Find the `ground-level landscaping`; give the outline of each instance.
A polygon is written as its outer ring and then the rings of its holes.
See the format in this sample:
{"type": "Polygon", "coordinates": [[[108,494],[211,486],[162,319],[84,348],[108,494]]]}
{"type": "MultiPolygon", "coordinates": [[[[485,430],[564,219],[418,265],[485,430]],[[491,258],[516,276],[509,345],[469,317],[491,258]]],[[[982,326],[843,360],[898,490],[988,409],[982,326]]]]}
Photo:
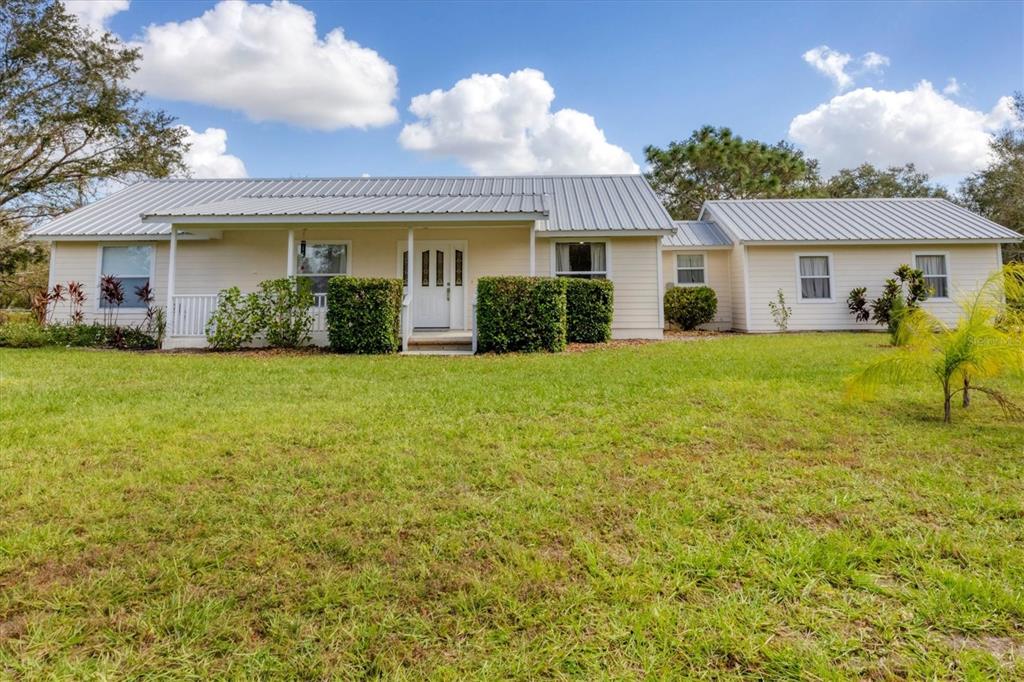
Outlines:
{"type": "MultiPolygon", "coordinates": [[[[315,354],[131,353],[50,348],[0,351],[0,677],[185,676],[342,677],[726,676],[828,678],[1019,677],[1024,673],[1024,430],[983,399],[944,426],[936,386],[921,383],[866,404],[843,401],[842,378],[883,350],[883,335],[824,334],[761,337],[727,336],[555,354],[472,357],[362,357],[315,354]]],[[[1024,395],[1024,379],[1001,381],[1007,391],[1024,395]]]]}

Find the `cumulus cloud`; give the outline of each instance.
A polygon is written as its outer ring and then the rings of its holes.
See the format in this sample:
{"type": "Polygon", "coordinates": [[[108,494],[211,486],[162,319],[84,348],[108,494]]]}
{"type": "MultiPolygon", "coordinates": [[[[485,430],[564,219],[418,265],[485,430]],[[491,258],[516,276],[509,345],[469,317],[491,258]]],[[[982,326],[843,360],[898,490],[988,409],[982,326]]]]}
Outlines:
{"type": "Polygon", "coordinates": [[[241,111],[255,121],[280,121],[320,130],[333,130],[349,127],[364,128],[389,124],[399,117],[393,103],[397,95],[397,70],[375,51],[346,38],[341,27],[333,29],[322,40],[317,35],[315,14],[286,0],[276,0],[268,5],[224,0],[197,18],[147,27],[141,40],[132,44],[142,49],[143,61],[134,83],[151,95],[241,111]]]}
{"type": "Polygon", "coordinates": [[[989,141],[993,132],[1016,121],[1011,97],[1001,98],[990,112],[969,109],[938,93],[929,81],[921,81],[914,89],[902,91],[877,90],[872,88],[861,88],[835,97],[811,111],[794,117],[789,127],[789,137],[802,146],[810,156],[818,159],[825,174],[866,161],[880,166],[897,165],[912,162],[920,169],[935,176],[960,176],[984,167],[990,159],[989,141]]]}
{"type": "Polygon", "coordinates": [[[804,61],[821,73],[833,80],[840,92],[853,86],[855,76],[870,72],[879,72],[890,63],[889,57],[873,51],[866,52],[858,62],[859,68],[852,73],[847,72],[847,68],[854,60],[852,55],[834,50],[825,45],[821,45],[805,52],[803,56],[804,61]]]}
{"type": "Polygon", "coordinates": [[[201,133],[186,125],[181,127],[186,131],[186,142],[191,146],[184,156],[184,161],[192,176],[198,178],[239,178],[248,177],[244,162],[236,156],[227,153],[227,132],[221,128],[208,128],[201,133]]]}
{"type": "Polygon", "coordinates": [[[93,29],[103,31],[107,30],[107,22],[112,16],[129,8],[129,0],[64,0],[63,4],[68,12],[76,16],[81,24],[93,29]]]}
{"type": "Polygon", "coordinates": [[[398,137],[404,148],[437,156],[452,156],[478,174],[555,173],[639,173],[639,167],[625,150],[608,142],[592,115],[571,109],[550,110],[556,93],[539,70],[525,69],[508,74],[475,74],[459,81],[449,90],[439,89],[413,97],[410,110],[420,120],[405,126],[398,137]]]}
{"type": "Polygon", "coordinates": [[[960,94],[961,85],[955,77],[950,77],[946,85],[942,91],[943,93],[951,96],[955,96],[960,94]]]}

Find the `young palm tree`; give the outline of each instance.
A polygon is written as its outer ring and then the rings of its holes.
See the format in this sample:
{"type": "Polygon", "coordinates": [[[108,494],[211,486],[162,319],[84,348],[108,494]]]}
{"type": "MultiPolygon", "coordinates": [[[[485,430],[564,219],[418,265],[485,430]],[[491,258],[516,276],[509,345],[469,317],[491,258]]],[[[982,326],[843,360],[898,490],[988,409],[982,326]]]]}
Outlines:
{"type": "Polygon", "coordinates": [[[868,398],[881,383],[898,384],[917,377],[932,377],[941,384],[944,400],[944,422],[950,422],[952,400],[958,393],[962,394],[964,407],[970,406],[970,391],[978,391],[995,400],[1009,417],[1024,418],[1024,411],[1000,391],[975,383],[981,380],[1015,372],[1024,372],[1024,311],[1012,302],[1024,300],[1024,264],[1010,264],[992,277],[972,296],[960,301],[961,314],[955,326],[946,325],[922,309],[914,309],[903,318],[899,331],[902,345],[848,379],[847,389],[850,394],[868,398]]]}

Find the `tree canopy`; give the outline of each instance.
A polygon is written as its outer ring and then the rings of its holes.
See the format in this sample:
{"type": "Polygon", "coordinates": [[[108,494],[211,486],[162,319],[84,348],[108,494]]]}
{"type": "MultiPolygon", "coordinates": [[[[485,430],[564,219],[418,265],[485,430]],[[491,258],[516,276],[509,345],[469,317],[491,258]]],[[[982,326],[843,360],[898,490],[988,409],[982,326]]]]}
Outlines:
{"type": "MultiPolygon", "coordinates": [[[[994,159],[989,167],[966,178],[960,187],[961,200],[969,208],[996,222],[1024,235],[1024,127],[1009,126],[992,139],[991,146],[994,159]]],[[[1015,113],[1019,122],[1024,122],[1024,92],[1016,92],[1014,99],[1015,113]]],[[[1024,259],[1024,254],[1018,245],[1017,249],[1006,249],[1008,255],[1016,254],[1017,259],[1024,259]]]]}
{"type": "Polygon", "coordinates": [[[910,163],[903,166],[892,166],[886,169],[879,169],[869,163],[865,163],[853,169],[842,169],[822,184],[820,190],[816,195],[832,198],[873,198],[930,197],[951,198],[948,190],[940,185],[931,183],[928,174],[917,170],[914,164],[910,163]]]}
{"type": "Polygon", "coordinates": [[[755,140],[746,140],[732,133],[729,128],[704,126],[682,142],[672,142],[664,149],[654,146],[645,147],[646,159],[651,168],[646,178],[662,199],[669,213],[676,219],[696,219],[705,200],[720,199],[771,198],[805,196],[818,185],[817,164],[787,143],[781,142],[771,145],[755,140]]]}
{"type": "Polygon", "coordinates": [[[0,278],[8,277],[38,257],[36,248],[21,239],[23,228],[40,219],[55,216],[86,203],[101,188],[143,177],[163,177],[183,169],[184,133],[165,112],[148,110],[141,105],[142,93],[129,87],[128,80],[138,67],[140,51],[128,47],[108,33],[100,34],[82,26],[60,3],[49,0],[4,0],[0,5],[0,211],[0,278]]]}

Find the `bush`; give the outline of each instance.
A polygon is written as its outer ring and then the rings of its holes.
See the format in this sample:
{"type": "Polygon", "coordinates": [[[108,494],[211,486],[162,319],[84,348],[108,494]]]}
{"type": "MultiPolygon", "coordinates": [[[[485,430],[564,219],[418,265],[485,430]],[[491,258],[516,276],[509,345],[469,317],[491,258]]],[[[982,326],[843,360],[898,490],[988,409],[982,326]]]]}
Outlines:
{"type": "Polygon", "coordinates": [[[32,322],[36,319],[32,311],[20,310],[8,310],[0,310],[0,325],[11,323],[32,322]]]}
{"type": "Polygon", "coordinates": [[[259,302],[259,327],[265,332],[268,345],[274,347],[295,348],[309,342],[313,319],[310,310],[314,302],[311,281],[307,278],[292,277],[264,281],[260,283],[259,302]]]}
{"type": "Polygon", "coordinates": [[[557,352],[565,349],[567,320],[566,301],[566,280],[560,278],[508,276],[506,277],[480,277],[477,289],[477,330],[478,348],[479,352],[544,351],[557,352]]]}
{"type": "Polygon", "coordinates": [[[665,319],[685,330],[692,330],[701,325],[712,322],[717,311],[717,297],[713,289],[705,286],[698,287],[673,287],[667,291],[664,298],[665,312],[665,319]]]}
{"type": "Polygon", "coordinates": [[[210,347],[217,350],[234,350],[251,341],[261,326],[261,304],[258,294],[249,294],[243,297],[237,286],[220,291],[217,306],[206,326],[206,338],[210,347]]]}
{"type": "Polygon", "coordinates": [[[401,329],[400,322],[403,293],[403,283],[401,279],[387,278],[363,278],[340,276],[329,280],[327,298],[327,319],[329,344],[332,351],[346,353],[375,354],[397,352],[401,347],[401,329]]]}
{"type": "Polygon", "coordinates": [[[578,343],[600,343],[610,340],[613,314],[613,284],[610,280],[594,279],[580,279],[572,278],[565,280],[566,288],[567,341],[578,343]]]}
{"type": "Polygon", "coordinates": [[[107,346],[121,350],[152,350],[158,347],[157,340],[149,333],[137,327],[123,327],[119,326],[108,329],[107,346]]]}
{"type": "Polygon", "coordinates": [[[111,329],[99,323],[85,324],[67,324],[53,323],[46,328],[51,344],[69,347],[102,347],[108,344],[111,329]]]}
{"type": "Polygon", "coordinates": [[[46,330],[34,322],[10,322],[0,326],[0,347],[23,348],[30,348],[39,347],[49,344],[49,339],[46,330]]]}

